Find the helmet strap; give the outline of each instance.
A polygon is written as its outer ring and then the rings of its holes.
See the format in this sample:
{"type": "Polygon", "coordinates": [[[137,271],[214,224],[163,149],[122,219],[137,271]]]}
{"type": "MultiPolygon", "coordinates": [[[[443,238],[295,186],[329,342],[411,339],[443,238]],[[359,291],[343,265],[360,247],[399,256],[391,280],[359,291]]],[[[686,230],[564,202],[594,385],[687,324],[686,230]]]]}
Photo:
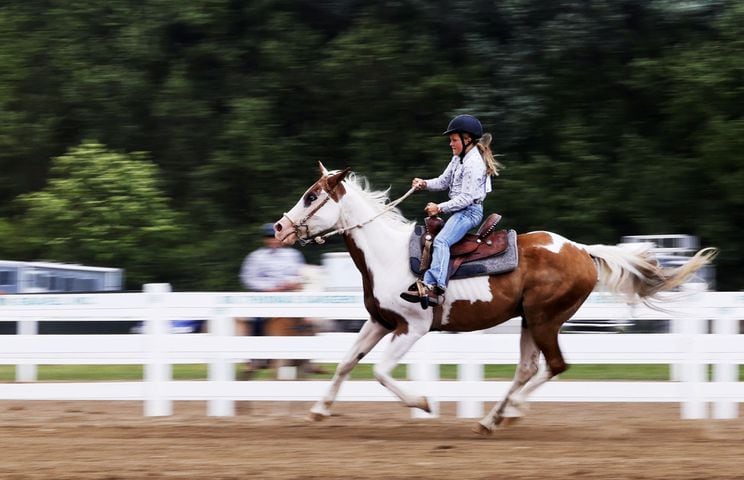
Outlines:
{"type": "Polygon", "coordinates": [[[458,156],[459,156],[460,162],[462,165],[465,156],[467,147],[471,144],[472,144],[472,140],[471,139],[471,143],[466,145],[465,140],[465,138],[462,132],[458,132],[459,138],[460,138],[462,147],[460,152],[458,156]]]}

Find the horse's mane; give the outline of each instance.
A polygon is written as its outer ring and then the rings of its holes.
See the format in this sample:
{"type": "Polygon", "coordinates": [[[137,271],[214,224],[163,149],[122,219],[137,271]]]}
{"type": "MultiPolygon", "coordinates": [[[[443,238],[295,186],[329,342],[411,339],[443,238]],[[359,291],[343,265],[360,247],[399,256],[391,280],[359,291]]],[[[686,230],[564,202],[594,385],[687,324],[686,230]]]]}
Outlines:
{"type": "MultiPolygon", "coordinates": [[[[381,211],[388,206],[390,188],[376,191],[371,189],[369,182],[366,177],[358,175],[351,171],[347,176],[344,182],[345,187],[359,194],[359,197],[369,205],[377,212],[381,211]]],[[[415,222],[409,220],[404,217],[397,207],[391,209],[380,217],[389,221],[393,227],[402,231],[410,230],[415,222]]]]}

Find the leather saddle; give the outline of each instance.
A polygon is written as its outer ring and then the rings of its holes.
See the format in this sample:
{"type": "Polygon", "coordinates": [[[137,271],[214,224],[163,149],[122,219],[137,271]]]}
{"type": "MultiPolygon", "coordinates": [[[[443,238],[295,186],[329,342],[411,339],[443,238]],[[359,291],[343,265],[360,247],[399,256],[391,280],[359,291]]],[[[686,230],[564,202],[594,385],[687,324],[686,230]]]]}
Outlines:
{"type": "MultiPolygon", "coordinates": [[[[508,246],[508,230],[495,230],[496,226],[501,219],[501,215],[492,212],[483,222],[475,234],[469,233],[457,243],[451,246],[450,251],[449,277],[453,276],[462,264],[472,262],[499,255],[505,252],[508,246]]],[[[431,254],[433,241],[444,225],[444,220],[439,217],[428,217],[425,221],[425,232],[421,237],[421,262],[420,271],[423,272],[429,268],[431,261],[431,254]]]]}

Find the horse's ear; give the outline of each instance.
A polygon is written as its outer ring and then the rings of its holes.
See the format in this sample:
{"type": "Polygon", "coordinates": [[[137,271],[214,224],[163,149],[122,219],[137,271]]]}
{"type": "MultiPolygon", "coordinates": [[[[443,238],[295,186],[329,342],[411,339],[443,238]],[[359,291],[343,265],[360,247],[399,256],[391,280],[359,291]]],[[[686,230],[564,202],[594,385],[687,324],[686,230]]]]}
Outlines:
{"type": "Polygon", "coordinates": [[[322,177],[326,176],[329,172],[328,171],[320,161],[318,163],[319,165],[321,176],[322,177]]]}
{"type": "Polygon", "coordinates": [[[350,173],[351,169],[352,168],[348,167],[343,170],[329,177],[328,181],[328,185],[330,190],[334,190],[337,185],[350,173]]]}

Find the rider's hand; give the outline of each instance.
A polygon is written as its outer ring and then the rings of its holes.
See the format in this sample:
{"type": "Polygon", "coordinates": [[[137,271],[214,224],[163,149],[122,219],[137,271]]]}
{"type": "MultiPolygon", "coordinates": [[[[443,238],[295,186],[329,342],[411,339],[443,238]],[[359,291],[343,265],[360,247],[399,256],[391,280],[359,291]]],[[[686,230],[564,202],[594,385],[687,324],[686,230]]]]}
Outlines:
{"type": "Polygon", "coordinates": [[[426,205],[425,210],[427,216],[434,216],[441,212],[441,210],[437,204],[432,202],[430,202],[426,205]]]}
{"type": "Polygon", "coordinates": [[[424,190],[426,187],[426,181],[422,179],[418,178],[414,178],[412,182],[412,187],[417,190],[424,190]]]}

